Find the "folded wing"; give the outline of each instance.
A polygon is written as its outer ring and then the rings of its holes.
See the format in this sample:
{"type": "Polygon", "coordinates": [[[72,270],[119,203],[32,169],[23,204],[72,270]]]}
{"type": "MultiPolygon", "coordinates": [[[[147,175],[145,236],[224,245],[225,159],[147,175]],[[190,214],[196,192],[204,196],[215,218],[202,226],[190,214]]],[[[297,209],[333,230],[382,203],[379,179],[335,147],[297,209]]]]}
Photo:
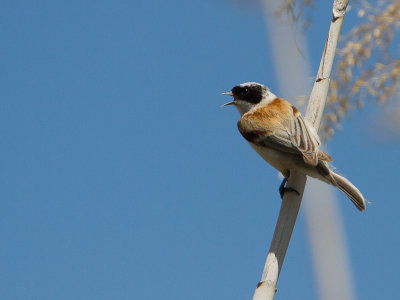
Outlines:
{"type": "Polygon", "coordinates": [[[251,142],[280,151],[302,155],[304,162],[312,166],[316,166],[319,160],[328,161],[332,161],[331,157],[327,154],[319,150],[320,141],[315,129],[307,120],[305,120],[296,108],[284,99],[278,98],[262,109],[264,111],[258,111],[250,112],[242,116],[238,123],[239,130],[245,139],[251,142]]]}

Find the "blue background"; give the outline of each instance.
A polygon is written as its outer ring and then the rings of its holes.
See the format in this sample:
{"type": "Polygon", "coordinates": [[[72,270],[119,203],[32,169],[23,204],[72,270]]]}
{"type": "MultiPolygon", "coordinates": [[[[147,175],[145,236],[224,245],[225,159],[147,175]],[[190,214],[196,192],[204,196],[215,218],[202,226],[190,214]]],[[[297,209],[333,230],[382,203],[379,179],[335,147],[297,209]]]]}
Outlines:
{"type": "MultiPolygon", "coordinates": [[[[218,94],[241,82],[252,81],[263,82],[279,95],[262,16],[256,5],[248,7],[229,1],[4,1],[0,14],[2,33],[1,61],[0,154],[0,299],[250,299],[260,277],[280,206],[277,188],[280,182],[275,171],[263,162],[241,137],[236,128],[238,113],[231,108],[219,108],[228,99],[218,94]]],[[[399,240],[398,195],[399,140],[379,140],[377,122],[380,108],[368,104],[362,113],[356,112],[327,145],[339,170],[353,181],[372,203],[361,215],[342,193],[337,194],[348,240],[356,293],[359,299],[394,299],[397,294],[400,244],[399,240]]],[[[300,213],[279,281],[279,299],[317,299],[316,288],[303,217],[300,213]]],[[[317,70],[331,16],[331,7],[319,5],[308,33],[313,71],[317,70]]],[[[354,12],[348,15],[343,30],[347,31],[356,17],[354,12]]]]}

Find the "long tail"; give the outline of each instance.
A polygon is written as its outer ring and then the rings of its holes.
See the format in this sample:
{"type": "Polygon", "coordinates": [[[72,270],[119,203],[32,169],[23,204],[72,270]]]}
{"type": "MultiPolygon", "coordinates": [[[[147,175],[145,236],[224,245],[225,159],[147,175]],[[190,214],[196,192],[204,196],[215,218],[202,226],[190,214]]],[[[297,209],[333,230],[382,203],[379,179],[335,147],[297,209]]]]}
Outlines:
{"type": "Polygon", "coordinates": [[[332,171],[329,171],[336,182],[336,186],[348,196],[348,197],[360,211],[363,211],[366,207],[365,200],[363,196],[359,190],[348,180],[342,176],[337,174],[332,171]]]}

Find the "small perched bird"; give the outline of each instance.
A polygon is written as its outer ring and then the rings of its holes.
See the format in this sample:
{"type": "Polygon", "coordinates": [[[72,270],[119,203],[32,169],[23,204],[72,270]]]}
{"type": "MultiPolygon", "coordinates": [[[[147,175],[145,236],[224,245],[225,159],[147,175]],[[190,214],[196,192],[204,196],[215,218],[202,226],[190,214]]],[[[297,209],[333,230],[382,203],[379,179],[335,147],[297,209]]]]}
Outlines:
{"type": "Polygon", "coordinates": [[[283,174],[284,179],[280,187],[281,197],[285,191],[297,191],[285,185],[292,169],[337,187],[344,192],[360,211],[366,208],[364,198],[358,189],[348,180],[329,169],[327,162],[331,162],[332,158],[327,154],[319,150],[320,140],[315,129],[290,102],[271,93],[269,89],[260,83],[248,82],[235,86],[231,91],[221,94],[233,96],[234,100],[222,106],[234,105],[242,116],[238,122],[238,129],[242,135],[262,158],[283,174]]]}

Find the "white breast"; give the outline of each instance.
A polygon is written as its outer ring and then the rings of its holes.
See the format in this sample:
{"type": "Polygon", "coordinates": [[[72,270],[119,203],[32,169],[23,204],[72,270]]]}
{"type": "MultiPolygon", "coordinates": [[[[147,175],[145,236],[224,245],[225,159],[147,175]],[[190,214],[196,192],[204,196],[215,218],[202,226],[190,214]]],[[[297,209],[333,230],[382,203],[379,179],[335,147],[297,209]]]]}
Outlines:
{"type": "Polygon", "coordinates": [[[257,145],[253,143],[249,143],[258,154],[267,162],[279,171],[282,172],[287,169],[291,169],[291,165],[293,165],[291,157],[291,155],[286,153],[269,148],[264,147],[257,145]]]}

